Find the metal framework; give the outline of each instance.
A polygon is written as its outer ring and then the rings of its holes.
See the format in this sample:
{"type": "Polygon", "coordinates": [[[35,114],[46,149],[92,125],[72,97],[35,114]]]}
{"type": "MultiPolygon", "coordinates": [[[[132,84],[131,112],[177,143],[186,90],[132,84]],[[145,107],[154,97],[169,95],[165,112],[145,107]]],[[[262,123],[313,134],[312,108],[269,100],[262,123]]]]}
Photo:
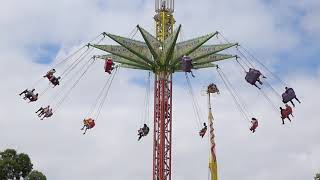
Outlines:
{"type": "MultiPolygon", "coordinates": [[[[172,72],[163,71],[155,74],[154,99],[154,129],[153,160],[153,180],[171,180],[171,175],[172,136],[172,72]]],[[[156,23],[156,39],[163,43],[167,39],[169,35],[173,33],[173,28],[175,21],[173,17],[174,7],[174,1],[172,0],[162,1],[156,0],[156,10],[157,14],[153,17],[156,23]]]]}
{"type": "Polygon", "coordinates": [[[167,39],[169,35],[173,33],[173,26],[175,22],[175,20],[172,13],[174,12],[174,0],[161,0],[163,1],[156,0],[156,13],[157,13],[154,17],[154,19],[156,23],[156,36],[159,41],[164,42],[166,38],[167,39]]]}
{"type": "Polygon", "coordinates": [[[109,54],[97,56],[96,57],[104,60],[110,57],[123,68],[127,68],[150,71],[155,74],[154,91],[154,132],[153,137],[154,141],[153,146],[153,180],[171,180],[172,158],[171,160],[172,150],[172,74],[176,72],[182,72],[180,60],[185,54],[192,58],[193,69],[200,69],[214,67],[217,65],[212,63],[215,62],[236,57],[228,54],[216,54],[219,52],[234,46],[238,44],[234,43],[211,45],[203,45],[213,37],[218,34],[217,32],[208,34],[200,37],[177,43],[178,36],[181,29],[181,25],[173,32],[173,28],[175,21],[173,16],[174,8],[174,0],[156,0],[155,6],[157,14],[154,17],[156,24],[156,37],[142,28],[138,25],[137,27],[143,37],[144,42],[107,33],[104,34],[120,45],[91,45],[94,47],[109,53],[109,54]]]}
{"type": "Polygon", "coordinates": [[[154,136],[153,159],[153,180],[171,180],[171,164],[172,126],[172,74],[167,74],[163,72],[155,75],[154,102],[154,136]]]}

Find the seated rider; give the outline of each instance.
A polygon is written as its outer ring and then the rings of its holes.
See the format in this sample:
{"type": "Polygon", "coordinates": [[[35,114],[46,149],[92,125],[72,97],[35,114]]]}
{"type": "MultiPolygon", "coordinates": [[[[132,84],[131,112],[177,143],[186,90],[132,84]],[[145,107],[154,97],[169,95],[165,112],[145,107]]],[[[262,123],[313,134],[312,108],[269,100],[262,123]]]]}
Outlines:
{"type": "Polygon", "coordinates": [[[115,67],[114,68],[115,64],[112,59],[111,57],[108,57],[106,61],[105,68],[105,72],[108,72],[106,73],[111,74],[111,72],[115,67]]]}
{"type": "Polygon", "coordinates": [[[285,107],[287,108],[285,109],[284,110],[281,106],[280,109],[281,116],[282,122],[282,124],[286,124],[284,123],[284,119],[288,118],[287,119],[291,122],[291,120],[289,116],[291,114],[292,116],[292,111],[291,107],[289,106],[291,108],[285,107]],[[290,113],[290,108],[291,110],[291,111],[290,113]]]}
{"type": "Polygon", "coordinates": [[[145,123],[144,126],[138,130],[138,137],[139,135],[138,142],[143,136],[147,136],[149,132],[149,128],[145,123]]]}
{"type": "Polygon", "coordinates": [[[44,118],[48,118],[52,116],[53,115],[52,108],[48,109],[44,114],[44,117],[43,117],[39,120],[43,120],[44,118]]]}
{"type": "Polygon", "coordinates": [[[293,117],[294,117],[293,114],[293,112],[292,107],[287,104],[285,104],[286,109],[285,109],[287,113],[293,117]]]}
{"type": "Polygon", "coordinates": [[[42,107],[38,109],[35,113],[38,113],[39,111],[38,117],[40,117],[46,113],[48,110],[49,112],[50,107],[49,104],[48,106],[44,108],[42,107]]]}
{"type": "Polygon", "coordinates": [[[252,74],[251,73],[251,72],[255,73],[251,75],[254,75],[252,76],[258,75],[254,81],[252,82],[248,82],[251,84],[255,86],[259,89],[262,89],[258,86],[257,86],[256,82],[257,82],[261,85],[263,85],[262,80],[261,82],[260,76],[262,76],[262,78],[266,78],[260,71],[252,68],[249,68],[249,72],[246,72],[246,77],[252,74]]]}
{"type": "Polygon", "coordinates": [[[19,94],[21,96],[23,94],[25,95],[23,99],[25,100],[28,99],[30,100],[29,103],[32,102],[37,101],[38,99],[38,93],[36,94],[34,94],[35,89],[29,90],[25,89],[27,90],[25,90],[19,94]]]}
{"type": "Polygon", "coordinates": [[[258,126],[258,120],[256,118],[252,118],[251,123],[252,124],[250,128],[250,131],[252,131],[252,133],[255,133],[255,131],[258,126]]]}
{"type": "Polygon", "coordinates": [[[61,77],[57,77],[53,76],[48,80],[54,85],[54,87],[58,85],[59,85],[59,79],[61,79],[61,77]]]}
{"type": "Polygon", "coordinates": [[[199,131],[199,135],[203,138],[206,133],[207,129],[207,127],[206,123],[202,124],[205,126],[199,131]]]}
{"type": "Polygon", "coordinates": [[[184,72],[185,70],[185,74],[190,73],[192,74],[190,75],[194,78],[195,77],[191,69],[193,68],[192,60],[191,57],[190,57],[186,55],[185,54],[182,58],[182,68],[184,72]]]}
{"type": "MultiPolygon", "coordinates": [[[[285,93],[281,96],[284,97],[284,94],[290,95],[288,94],[292,93],[294,95],[291,100],[291,97],[290,100],[289,100],[293,106],[294,108],[295,106],[295,105],[292,100],[294,99],[298,101],[300,103],[301,103],[299,99],[297,98],[293,89],[294,88],[291,88],[285,87],[285,93]]],[[[284,98],[283,97],[283,102],[286,103],[287,103],[284,98]]]]}
{"type": "Polygon", "coordinates": [[[83,134],[85,134],[88,129],[92,129],[95,125],[95,121],[91,118],[86,118],[88,119],[84,119],[83,122],[84,126],[80,129],[83,130],[85,130],[83,134]]]}
{"type": "Polygon", "coordinates": [[[30,100],[29,103],[32,102],[34,102],[38,100],[38,93],[36,94],[32,94],[32,96],[28,98],[30,100]]]}
{"type": "Polygon", "coordinates": [[[53,75],[56,71],[55,69],[52,69],[46,73],[47,74],[42,77],[47,78],[50,80],[53,75]]]}
{"type": "Polygon", "coordinates": [[[19,94],[20,97],[23,93],[25,95],[23,99],[25,100],[30,98],[34,93],[35,89],[29,90],[27,89],[25,90],[19,94]]]}

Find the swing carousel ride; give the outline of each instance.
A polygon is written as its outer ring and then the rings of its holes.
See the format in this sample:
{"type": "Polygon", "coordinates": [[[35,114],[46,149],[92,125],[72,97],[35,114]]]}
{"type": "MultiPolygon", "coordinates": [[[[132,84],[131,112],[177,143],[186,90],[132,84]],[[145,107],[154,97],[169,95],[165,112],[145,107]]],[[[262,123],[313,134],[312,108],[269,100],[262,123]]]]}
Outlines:
{"type": "MultiPolygon", "coordinates": [[[[238,43],[230,43],[219,31],[185,41],[178,42],[178,37],[181,32],[181,24],[174,30],[175,19],[173,15],[174,11],[174,0],[155,0],[155,13],[156,31],[155,36],[148,32],[139,25],[136,26],[134,35],[130,38],[123,37],[104,32],[85,45],[57,63],[30,88],[25,90],[18,95],[24,95],[23,99],[35,102],[47,93],[48,89],[69,85],[64,93],[60,93],[55,103],[41,108],[36,112],[41,119],[52,118],[79,82],[96,62],[104,62],[104,70],[108,77],[95,102],[94,109],[95,113],[90,117],[85,117],[83,123],[84,135],[88,129],[92,129],[99,118],[113,81],[118,72],[119,68],[126,68],[144,71],[148,72],[148,80],[146,86],[146,101],[145,105],[149,104],[150,80],[150,75],[154,74],[154,83],[153,144],[153,180],[171,180],[172,140],[172,88],[173,84],[172,79],[174,73],[185,73],[188,88],[196,113],[199,107],[196,101],[189,74],[194,78],[193,71],[208,68],[214,68],[222,80],[244,118],[252,122],[250,131],[255,132],[258,126],[258,119],[254,117],[250,118],[247,111],[229,79],[216,62],[226,60],[233,60],[243,69],[244,81],[258,89],[271,104],[272,100],[261,87],[266,86],[276,94],[281,102],[285,104],[285,108],[280,107],[280,113],[283,125],[286,118],[291,121],[292,109],[288,102],[294,106],[293,99],[298,100],[293,89],[289,87],[248,50],[238,43]],[[286,91],[281,95],[272,87],[263,71],[283,84],[286,91]],[[51,84],[46,88],[39,91],[36,86],[41,81],[45,79],[51,84]],[[107,37],[114,41],[119,45],[105,45],[100,43],[107,37]],[[224,41],[219,44],[205,44],[214,37],[224,41]],[[95,48],[109,54],[89,56],[95,48]],[[220,52],[233,48],[236,55],[225,54],[220,52]],[[140,41],[132,39],[139,31],[144,41],[140,41]],[[259,64],[263,69],[259,70],[254,66],[259,64]],[[77,75],[70,77],[72,73],[77,75]]],[[[210,148],[209,168],[212,180],[217,180],[217,165],[215,149],[215,138],[211,105],[211,98],[213,94],[219,94],[219,90],[216,84],[212,83],[207,86],[206,91],[208,98],[208,117],[210,148]]],[[[139,140],[148,134],[150,129],[146,123],[138,132],[139,140]]],[[[207,124],[203,122],[203,127],[199,132],[200,137],[204,137],[207,131],[207,124]]]]}

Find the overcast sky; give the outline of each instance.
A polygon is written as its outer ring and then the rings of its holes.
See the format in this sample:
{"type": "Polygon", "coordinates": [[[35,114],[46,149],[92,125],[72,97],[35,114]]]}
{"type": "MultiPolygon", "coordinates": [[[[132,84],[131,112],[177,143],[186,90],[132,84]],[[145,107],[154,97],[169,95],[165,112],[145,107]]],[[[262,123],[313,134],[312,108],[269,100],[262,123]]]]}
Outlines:
{"type": "MultiPolygon", "coordinates": [[[[1,124],[0,135],[0,149],[13,148],[30,155],[35,168],[43,172],[49,180],[101,180],[108,179],[113,180],[130,179],[134,180],[151,179],[152,173],[152,133],[141,141],[137,142],[136,130],[142,125],[142,114],[144,110],[145,82],[148,73],[133,70],[121,69],[116,76],[100,118],[96,121],[96,127],[83,136],[81,132],[82,119],[86,117],[108,75],[103,72],[103,63],[97,61],[51,119],[40,121],[35,114],[36,109],[47,104],[54,104],[69,85],[65,84],[50,90],[36,103],[27,104],[17,94],[25,88],[31,88],[52,65],[102,32],[108,32],[124,36],[132,35],[135,26],[139,24],[150,32],[154,32],[154,1],[134,0],[57,0],[53,1],[35,0],[24,1],[12,0],[1,0],[0,11],[0,80],[2,84],[0,91],[1,100],[0,105],[1,124]]],[[[192,81],[205,122],[207,116],[206,97],[201,95],[201,90],[212,81],[219,86],[221,94],[214,97],[213,104],[214,108],[218,166],[220,179],[266,180],[311,180],[316,172],[320,171],[320,137],[318,113],[320,105],[320,65],[319,61],[320,49],[320,0],[293,1],[289,0],[278,1],[274,0],[181,0],[176,2],[175,17],[178,24],[182,24],[182,32],[179,41],[213,32],[219,31],[231,41],[244,45],[287,84],[295,88],[296,92],[302,103],[296,106],[292,123],[281,124],[278,108],[267,101],[258,90],[245,82],[243,72],[238,64],[233,61],[219,63],[247,107],[249,114],[260,119],[260,125],[254,136],[249,130],[250,123],[241,116],[228,92],[214,69],[193,72],[196,76],[192,81]]],[[[208,135],[203,140],[199,137],[191,98],[188,94],[185,80],[181,74],[175,74],[173,98],[173,180],[181,180],[208,179],[208,135]]],[[[277,80],[261,66],[257,66],[268,78],[273,87],[280,93],[284,88],[284,84],[277,80]]],[[[280,105],[279,98],[269,88],[264,89],[276,106],[280,105]]],[[[36,84],[39,89],[47,86],[47,82],[43,80],[36,84]]],[[[213,39],[210,43],[218,43],[222,40],[213,39]]],[[[103,43],[114,43],[107,38],[103,43]]],[[[93,54],[105,54],[100,51],[94,51],[93,54]]],[[[152,116],[147,123],[152,126],[152,116]]],[[[58,74],[65,70],[57,68],[58,74]]],[[[225,51],[233,54],[237,51],[225,51]]]]}

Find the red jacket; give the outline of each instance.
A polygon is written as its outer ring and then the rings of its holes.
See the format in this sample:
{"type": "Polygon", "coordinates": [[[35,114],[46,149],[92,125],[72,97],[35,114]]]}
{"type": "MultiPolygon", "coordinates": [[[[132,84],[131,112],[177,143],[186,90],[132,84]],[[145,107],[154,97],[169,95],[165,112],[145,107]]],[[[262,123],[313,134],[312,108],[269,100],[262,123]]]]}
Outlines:
{"type": "Polygon", "coordinates": [[[112,69],[113,61],[111,59],[107,59],[105,62],[105,67],[104,65],[105,72],[111,73],[110,72],[112,69]]]}
{"type": "Polygon", "coordinates": [[[283,118],[285,118],[289,117],[290,114],[292,114],[292,108],[291,107],[287,105],[286,108],[286,109],[281,110],[281,114],[283,118]]]}

